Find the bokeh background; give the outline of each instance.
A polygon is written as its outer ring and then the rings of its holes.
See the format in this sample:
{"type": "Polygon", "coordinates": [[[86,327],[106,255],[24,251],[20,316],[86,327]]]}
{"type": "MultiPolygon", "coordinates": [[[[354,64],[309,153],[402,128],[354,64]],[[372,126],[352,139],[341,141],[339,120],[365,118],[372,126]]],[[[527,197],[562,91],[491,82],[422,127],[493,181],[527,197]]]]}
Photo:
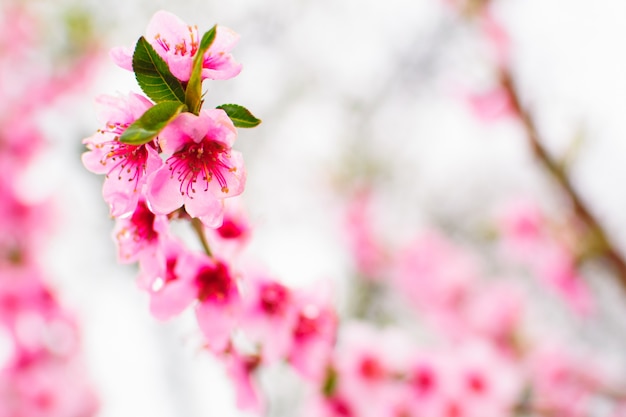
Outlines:
{"type": "MultiPolygon", "coordinates": [[[[480,28],[458,14],[450,4],[439,0],[349,0],[110,1],[32,0],[22,2],[42,18],[45,43],[60,55],[84,39],[97,56],[80,88],[58,101],[40,118],[50,142],[29,176],[29,185],[40,198],[55,196],[59,217],[52,244],[43,256],[54,283],[67,306],[78,314],[89,371],[102,401],[100,417],[139,416],[165,417],[239,416],[230,385],[224,382],[224,372],[203,350],[191,316],[163,324],[149,317],[147,298],[134,286],[135,268],[118,265],[111,235],[113,223],[100,193],[101,178],[87,172],[80,163],[81,140],[98,129],[93,102],[96,95],[139,91],[131,74],[115,66],[106,55],[111,46],[133,46],[155,11],[165,8],[204,31],[216,23],[235,29],[242,37],[233,54],[245,69],[235,80],[207,84],[207,106],[231,102],[245,105],[264,121],[257,129],[241,131],[235,147],[243,152],[249,170],[244,200],[255,232],[248,252],[284,280],[298,286],[326,279],[336,282],[339,306],[348,288],[344,283],[350,264],[342,234],[342,193],[344,181],[374,178],[382,191],[381,220],[386,234],[404,240],[417,228],[435,227],[480,247],[495,212],[504,201],[520,196],[532,198],[557,214],[564,202],[562,194],[533,158],[519,123],[507,117],[480,118],[467,100],[468,93],[489,91],[496,81],[490,48],[480,28]]],[[[492,10],[510,35],[512,67],[525,103],[535,117],[546,146],[554,155],[573,155],[570,173],[573,182],[622,252],[626,254],[626,116],[626,48],[626,3],[619,0],[498,0],[492,10]]],[[[587,344],[601,346],[606,355],[618,357],[626,345],[626,299],[606,270],[589,273],[589,284],[601,301],[600,313],[590,320],[555,314],[554,327],[576,326],[587,344]]],[[[278,373],[265,376],[273,393],[291,397],[290,376],[278,373]]]]}

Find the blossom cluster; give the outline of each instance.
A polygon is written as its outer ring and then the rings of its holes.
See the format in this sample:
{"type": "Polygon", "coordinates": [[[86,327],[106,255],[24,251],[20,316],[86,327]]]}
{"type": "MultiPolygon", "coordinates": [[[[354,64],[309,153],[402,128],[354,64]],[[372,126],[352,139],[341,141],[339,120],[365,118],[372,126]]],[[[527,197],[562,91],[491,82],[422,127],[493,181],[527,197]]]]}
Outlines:
{"type": "Polygon", "coordinates": [[[260,366],[286,360],[305,377],[318,381],[324,378],[326,370],[318,365],[326,362],[335,339],[336,317],[327,294],[290,288],[267,274],[256,271],[245,273],[236,263],[237,253],[248,240],[250,230],[237,198],[245,188],[246,171],[242,154],[233,148],[237,135],[237,127],[252,127],[260,122],[244,107],[229,104],[212,109],[203,108],[200,91],[203,80],[226,80],[237,75],[242,67],[231,54],[239,35],[227,28],[218,25],[200,37],[197,27],[188,25],[169,12],[161,11],[154,15],[134,51],[124,48],[114,48],[110,55],[120,67],[134,71],[144,95],[134,93],[124,96],[101,96],[97,100],[102,128],[82,142],[88,147],[83,156],[84,167],[95,173],[104,174],[103,195],[116,222],[113,233],[120,263],[139,263],[138,286],[148,294],[150,312],[158,320],[167,320],[192,307],[209,350],[222,361],[236,385],[239,406],[260,411],[263,404],[252,376],[260,366]],[[187,222],[197,234],[203,250],[196,250],[172,231],[171,222],[187,222]],[[170,93],[165,101],[160,89],[181,93],[170,93]],[[155,65],[146,68],[144,55],[155,65]]]}
{"type": "Polygon", "coordinates": [[[75,317],[63,304],[41,260],[56,220],[53,201],[38,199],[31,194],[26,175],[38,156],[45,152],[46,135],[34,122],[37,116],[54,98],[64,94],[69,80],[78,81],[84,62],[77,64],[67,75],[47,74],[28,58],[29,52],[43,48],[33,36],[32,27],[35,18],[27,8],[15,4],[3,6],[1,23],[3,40],[0,46],[0,65],[2,76],[0,123],[0,232],[0,416],[86,417],[95,415],[98,409],[98,401],[90,382],[83,362],[79,328],[75,317]],[[33,84],[39,86],[40,100],[32,100],[27,91],[33,84]]]}
{"type": "MultiPolygon", "coordinates": [[[[508,204],[496,218],[498,239],[495,251],[504,270],[496,276],[488,273],[480,257],[468,248],[434,230],[417,232],[408,242],[400,244],[380,231],[379,196],[372,185],[352,192],[345,211],[347,242],[352,254],[355,278],[369,295],[356,300],[357,306],[351,314],[359,320],[343,325],[330,361],[332,388],[320,389],[311,415],[336,416],[501,416],[506,415],[621,416],[625,405],[625,382],[613,363],[596,357],[592,347],[573,343],[563,330],[555,331],[550,322],[539,326],[531,318],[547,313],[541,302],[546,295],[535,292],[552,286],[544,272],[558,269],[562,261],[548,252],[534,251],[534,257],[527,256],[529,245],[556,246],[549,219],[535,204],[517,202],[508,204]],[[372,327],[372,310],[386,322],[372,327]],[[528,277],[537,279],[538,289],[523,283],[528,277]]],[[[574,314],[592,315],[592,310],[580,310],[577,302],[583,294],[587,300],[592,296],[581,282],[578,293],[556,291],[547,298],[553,303],[561,297],[562,307],[574,314]]]]}

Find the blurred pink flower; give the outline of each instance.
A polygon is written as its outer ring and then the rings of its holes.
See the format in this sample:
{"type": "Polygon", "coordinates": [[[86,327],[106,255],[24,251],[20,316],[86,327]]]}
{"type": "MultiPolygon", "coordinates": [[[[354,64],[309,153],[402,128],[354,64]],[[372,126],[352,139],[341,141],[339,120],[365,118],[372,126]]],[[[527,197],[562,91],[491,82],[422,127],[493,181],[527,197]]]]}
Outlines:
{"type": "Polygon", "coordinates": [[[582,314],[589,314],[593,309],[593,298],[583,278],[576,269],[574,254],[565,244],[558,240],[547,219],[538,206],[533,201],[512,201],[504,207],[499,217],[499,226],[502,233],[502,246],[505,252],[510,258],[527,266],[534,275],[544,284],[557,294],[575,311],[582,314]]]}
{"type": "Polygon", "coordinates": [[[265,407],[262,395],[254,378],[254,373],[262,361],[259,356],[242,354],[232,348],[221,358],[225,363],[228,374],[234,384],[236,397],[236,404],[239,409],[253,412],[260,415],[265,407]]]}
{"type": "Polygon", "coordinates": [[[398,292],[409,301],[414,308],[433,324],[443,330],[453,333],[457,332],[461,310],[468,298],[474,285],[478,282],[479,274],[478,262],[471,254],[448,240],[443,236],[435,232],[427,232],[420,235],[404,248],[400,250],[393,266],[392,281],[398,292]]]}
{"type": "Polygon", "coordinates": [[[291,347],[287,358],[291,364],[304,378],[316,382],[321,381],[325,374],[336,338],[336,332],[338,324],[338,318],[335,311],[331,305],[324,286],[305,290],[294,291],[294,303],[296,307],[297,315],[295,323],[291,333],[292,337],[291,347]]]}
{"type": "Polygon", "coordinates": [[[284,359],[287,355],[291,346],[292,338],[291,329],[296,325],[297,313],[292,290],[281,283],[265,276],[256,273],[248,276],[246,282],[248,290],[245,297],[241,325],[246,334],[254,342],[259,344],[264,363],[272,363],[280,359],[284,359]]]}

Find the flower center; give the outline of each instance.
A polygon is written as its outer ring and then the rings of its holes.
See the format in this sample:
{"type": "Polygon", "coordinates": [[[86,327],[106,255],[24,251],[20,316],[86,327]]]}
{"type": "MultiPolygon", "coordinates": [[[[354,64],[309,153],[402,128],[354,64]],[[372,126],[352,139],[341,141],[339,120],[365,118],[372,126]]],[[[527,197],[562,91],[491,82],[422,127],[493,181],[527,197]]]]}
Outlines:
{"type": "Polygon", "coordinates": [[[296,325],[293,332],[295,338],[299,340],[306,339],[315,334],[318,333],[319,328],[320,312],[318,308],[312,305],[307,306],[299,313],[296,325]]]}
{"type": "Polygon", "coordinates": [[[365,356],[362,360],[360,364],[359,371],[362,377],[369,380],[375,380],[382,379],[385,375],[385,371],[378,360],[376,358],[369,356],[365,356]]]}
{"type": "Polygon", "coordinates": [[[263,284],[260,293],[260,305],[262,310],[269,315],[283,315],[287,308],[289,299],[289,294],[285,286],[275,282],[263,284]]]}
{"type": "Polygon", "coordinates": [[[223,302],[228,298],[233,288],[233,281],[226,266],[223,263],[219,262],[214,266],[206,266],[202,267],[196,276],[196,284],[198,288],[198,299],[202,302],[207,300],[215,302],[223,302]]]}
{"type": "Polygon", "coordinates": [[[117,135],[113,140],[97,145],[99,147],[108,148],[109,150],[102,158],[100,162],[103,166],[109,165],[110,168],[106,175],[108,177],[117,176],[117,180],[125,180],[130,182],[135,181],[135,191],[137,191],[137,184],[145,172],[148,153],[145,145],[137,145],[127,144],[119,141],[119,135],[124,131],[127,126],[119,125],[109,125],[107,131],[101,130],[100,133],[113,133],[117,135]]]}
{"type": "Polygon", "coordinates": [[[135,230],[134,237],[134,241],[145,241],[150,242],[154,240],[158,237],[158,233],[154,229],[154,225],[155,215],[148,208],[144,201],[140,201],[132,215],[130,221],[135,230]]]}
{"type": "Polygon", "coordinates": [[[435,376],[432,370],[425,367],[423,367],[415,371],[412,380],[412,384],[421,396],[422,395],[427,394],[433,390],[435,386],[436,380],[435,376]]]}
{"type": "Polygon", "coordinates": [[[245,228],[241,226],[233,220],[229,218],[225,218],[221,227],[218,228],[217,231],[220,236],[225,239],[236,239],[240,237],[240,236],[244,234],[245,228]]]}
{"type": "Polygon", "coordinates": [[[209,183],[215,178],[219,184],[222,192],[228,193],[227,183],[224,175],[224,171],[233,171],[237,169],[229,166],[226,161],[230,156],[227,149],[221,144],[215,141],[209,140],[204,140],[199,143],[188,143],[181,149],[173,154],[166,162],[172,172],[172,179],[175,175],[180,183],[180,190],[181,194],[193,198],[193,194],[196,193],[196,185],[199,180],[204,192],[208,191],[209,183]]]}

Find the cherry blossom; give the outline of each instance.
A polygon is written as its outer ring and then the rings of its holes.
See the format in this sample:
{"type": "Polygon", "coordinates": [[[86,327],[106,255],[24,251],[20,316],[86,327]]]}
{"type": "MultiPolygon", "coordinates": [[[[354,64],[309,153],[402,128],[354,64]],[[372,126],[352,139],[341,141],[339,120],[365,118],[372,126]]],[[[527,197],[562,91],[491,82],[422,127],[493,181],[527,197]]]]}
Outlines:
{"type": "Polygon", "coordinates": [[[153,104],[146,98],[137,94],[131,94],[126,97],[100,96],[97,101],[99,105],[99,117],[104,125],[97,133],[83,140],[88,150],[83,154],[82,159],[86,168],[94,173],[106,175],[103,187],[103,197],[110,206],[112,216],[122,216],[134,211],[146,181],[146,176],[157,169],[163,163],[153,143],[138,145],[123,143],[118,139],[128,126],[140,117],[153,104]]]}
{"type": "MultiPolygon", "coordinates": [[[[191,73],[193,61],[198,49],[200,40],[197,26],[189,26],[176,16],[166,11],[158,11],[149,22],[146,32],[146,38],[168,65],[173,75],[183,82],[189,81],[191,73]]],[[[202,68],[202,79],[224,80],[237,76],[241,70],[241,65],[236,62],[230,53],[239,39],[239,35],[227,27],[217,26],[215,39],[204,56],[202,68]]],[[[132,70],[132,52],[129,48],[118,47],[111,50],[110,55],[114,62],[124,69],[132,70]]]]}
{"type": "Polygon", "coordinates": [[[200,218],[208,227],[217,227],[222,224],[223,210],[223,199],[242,194],[245,184],[246,174],[242,156],[239,152],[231,149],[236,137],[236,131],[232,122],[222,109],[204,110],[197,116],[190,113],[182,113],[162,131],[159,137],[159,144],[165,153],[171,155],[162,167],[155,171],[148,180],[147,200],[156,214],[167,214],[180,207],[184,204],[186,211],[190,216],[200,218]]]}

